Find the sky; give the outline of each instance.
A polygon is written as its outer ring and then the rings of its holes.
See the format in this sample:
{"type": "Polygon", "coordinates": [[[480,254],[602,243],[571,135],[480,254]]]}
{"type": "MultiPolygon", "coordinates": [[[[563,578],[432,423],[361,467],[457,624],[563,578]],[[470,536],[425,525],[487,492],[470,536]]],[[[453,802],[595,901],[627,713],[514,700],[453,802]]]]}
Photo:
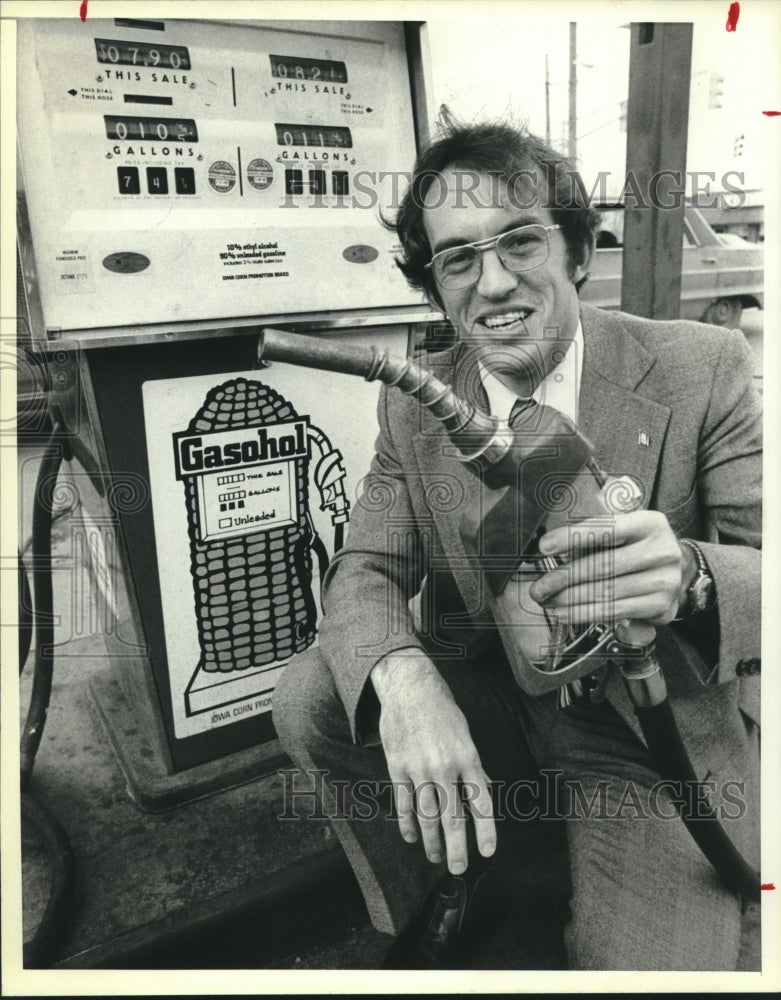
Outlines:
{"type": "Polygon", "coordinates": [[[778,65],[780,12],[777,4],[743,2],[736,31],[726,32],[727,2],[662,4],[600,3],[583,0],[577,5],[554,1],[547,3],[486,4],[475,18],[475,6],[447,5],[443,17],[429,16],[428,27],[435,106],[445,103],[463,118],[508,116],[545,135],[545,59],[549,64],[551,141],[566,150],[568,99],[569,21],[577,18],[578,154],[585,177],[604,169],[623,176],[627,134],[619,129],[621,102],[627,98],[631,20],[690,20],[693,24],[688,156],[689,170],[743,170],[745,189],[764,187],[763,161],[768,141],[776,141],[778,121],[762,116],[762,110],[781,106],[781,72],[778,65]],[[712,73],[724,77],[722,108],[707,107],[712,73]]]}

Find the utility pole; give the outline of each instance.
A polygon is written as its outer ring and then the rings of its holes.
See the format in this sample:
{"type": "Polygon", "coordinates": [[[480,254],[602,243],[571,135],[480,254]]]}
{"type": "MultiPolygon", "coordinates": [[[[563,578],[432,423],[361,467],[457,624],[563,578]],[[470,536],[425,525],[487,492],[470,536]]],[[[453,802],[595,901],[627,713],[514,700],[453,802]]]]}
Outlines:
{"type": "Polygon", "coordinates": [[[546,123],[546,142],[549,146],[551,141],[550,124],[550,89],[549,66],[549,58],[546,52],[545,59],[545,101],[546,123]]]}
{"type": "Polygon", "coordinates": [[[621,307],[623,311],[654,319],[666,319],[679,317],[684,223],[684,206],[681,199],[670,201],[671,178],[685,176],[692,44],[693,31],[691,23],[632,23],[627,121],[626,176],[633,176],[641,199],[639,205],[635,194],[629,194],[625,203],[624,251],[622,264],[621,307]],[[643,199],[643,192],[650,194],[648,205],[643,199]]]}
{"type": "Polygon", "coordinates": [[[568,146],[568,156],[574,160],[577,154],[576,145],[577,101],[576,95],[577,81],[577,70],[576,63],[577,59],[576,22],[570,22],[569,27],[569,119],[568,146]]]}

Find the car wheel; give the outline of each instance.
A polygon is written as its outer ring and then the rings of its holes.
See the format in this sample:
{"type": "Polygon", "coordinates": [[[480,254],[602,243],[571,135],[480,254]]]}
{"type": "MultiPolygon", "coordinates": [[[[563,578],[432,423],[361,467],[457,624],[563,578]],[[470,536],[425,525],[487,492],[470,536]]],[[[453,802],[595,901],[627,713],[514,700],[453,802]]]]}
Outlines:
{"type": "Polygon", "coordinates": [[[740,299],[734,299],[722,298],[710,304],[701,317],[703,322],[718,326],[733,328],[738,328],[742,315],[743,306],[740,299]]]}

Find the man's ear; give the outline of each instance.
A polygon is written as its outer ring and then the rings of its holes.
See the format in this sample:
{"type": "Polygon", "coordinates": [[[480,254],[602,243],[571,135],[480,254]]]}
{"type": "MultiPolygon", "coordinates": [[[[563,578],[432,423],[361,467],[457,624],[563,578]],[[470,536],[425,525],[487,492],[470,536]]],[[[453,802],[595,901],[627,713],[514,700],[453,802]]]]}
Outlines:
{"type": "Polygon", "coordinates": [[[581,260],[576,265],[573,272],[573,283],[577,283],[582,280],[589,274],[596,245],[596,237],[592,234],[587,242],[585,240],[581,247],[581,260]]]}

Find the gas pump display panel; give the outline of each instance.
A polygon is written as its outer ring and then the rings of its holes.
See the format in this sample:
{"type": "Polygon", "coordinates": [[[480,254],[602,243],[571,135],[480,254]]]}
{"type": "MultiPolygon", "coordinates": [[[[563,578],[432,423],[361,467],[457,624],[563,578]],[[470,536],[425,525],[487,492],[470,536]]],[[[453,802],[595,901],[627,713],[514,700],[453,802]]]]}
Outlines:
{"type": "Polygon", "coordinates": [[[69,19],[19,21],[18,135],[22,182],[29,220],[36,286],[47,332],[225,320],[280,314],[419,305],[394,263],[395,237],[382,228],[378,215],[399,200],[415,151],[409,86],[401,23],[309,22],[86,21],[69,19]]]}

